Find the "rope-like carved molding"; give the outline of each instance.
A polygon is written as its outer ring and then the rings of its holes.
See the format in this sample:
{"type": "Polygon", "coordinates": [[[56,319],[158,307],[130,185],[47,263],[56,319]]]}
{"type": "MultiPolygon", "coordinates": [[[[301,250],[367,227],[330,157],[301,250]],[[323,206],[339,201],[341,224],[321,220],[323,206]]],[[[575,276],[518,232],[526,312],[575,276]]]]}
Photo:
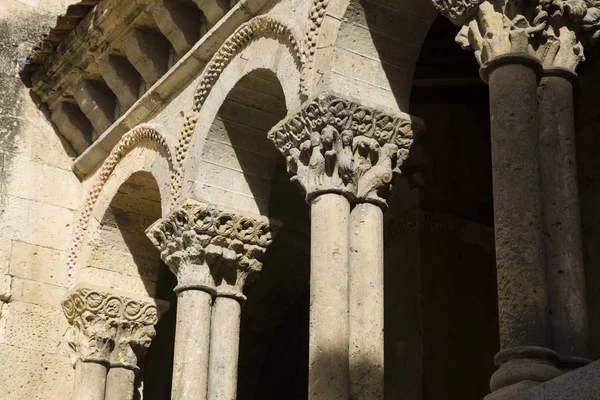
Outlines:
{"type": "MultiPolygon", "coordinates": [[[[184,124],[179,136],[178,143],[176,147],[176,166],[171,189],[172,207],[176,203],[181,187],[183,176],[183,166],[198,119],[198,115],[213,87],[224,70],[234,59],[238,54],[252,42],[263,37],[274,37],[284,40],[290,47],[300,70],[303,71],[305,64],[304,54],[296,34],[290,26],[278,19],[271,16],[259,16],[240,26],[222,45],[212,58],[204,70],[198,87],[194,95],[193,109],[186,115],[184,124]]],[[[304,94],[307,90],[301,85],[299,94],[304,94]]]]}
{"type": "Polygon", "coordinates": [[[70,325],[69,345],[75,352],[76,360],[84,362],[93,362],[124,367],[138,371],[137,358],[150,344],[155,334],[154,326],[158,321],[160,317],[168,308],[168,303],[150,298],[133,298],[97,287],[86,285],[80,285],[69,292],[61,304],[65,316],[70,325]]]}
{"type": "Polygon", "coordinates": [[[103,188],[116,167],[124,156],[141,143],[146,142],[154,142],[164,151],[171,170],[174,171],[174,165],[171,153],[165,137],[151,127],[143,126],[139,126],[124,135],[112,150],[109,156],[104,162],[93,185],[89,190],[82,210],[74,229],[73,241],[69,250],[67,261],[69,286],[72,286],[79,253],[87,231],[91,215],[103,188]]]}
{"type": "Polygon", "coordinates": [[[219,210],[216,205],[203,203],[192,199],[187,199],[168,216],[156,222],[145,232],[160,253],[161,257],[177,277],[178,283],[177,291],[193,288],[199,288],[217,295],[228,296],[243,300],[243,286],[255,279],[262,268],[262,258],[279,226],[266,219],[258,219],[219,210]]]}
{"type": "Polygon", "coordinates": [[[321,27],[326,14],[326,11],[329,4],[330,0],[313,0],[311,7],[309,11],[308,25],[304,41],[305,45],[303,50],[306,62],[306,72],[303,74],[304,84],[308,92],[308,86],[312,81],[312,75],[314,68],[314,58],[321,27]]]}

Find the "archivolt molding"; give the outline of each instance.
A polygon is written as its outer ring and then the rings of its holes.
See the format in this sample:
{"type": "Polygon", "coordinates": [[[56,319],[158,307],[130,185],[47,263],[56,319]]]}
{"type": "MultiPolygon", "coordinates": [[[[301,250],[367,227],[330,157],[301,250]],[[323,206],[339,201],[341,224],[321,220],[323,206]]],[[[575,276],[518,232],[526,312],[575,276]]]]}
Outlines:
{"type": "Polygon", "coordinates": [[[476,58],[480,65],[498,56],[513,53],[527,53],[538,58],[546,68],[559,67],[574,71],[584,59],[584,47],[593,45],[600,34],[600,10],[598,0],[432,0],[434,6],[454,23],[463,27],[455,39],[464,49],[474,50],[476,58]]]}
{"type": "Polygon", "coordinates": [[[89,221],[99,197],[110,176],[124,156],[137,146],[144,142],[154,142],[165,152],[166,158],[170,168],[174,172],[174,166],[172,156],[165,137],[151,127],[145,126],[140,126],[125,134],[112,150],[109,156],[104,162],[93,185],[89,190],[82,210],[74,229],[73,241],[69,251],[67,260],[69,285],[74,285],[74,273],[77,263],[79,254],[89,225],[89,221]]]}
{"type": "MultiPolygon", "coordinates": [[[[298,33],[294,29],[292,25],[272,16],[259,16],[240,26],[236,32],[229,37],[215,54],[203,71],[200,83],[194,95],[194,103],[191,111],[186,117],[176,148],[176,167],[171,189],[172,207],[176,202],[181,188],[183,176],[183,166],[198,120],[198,115],[208,96],[224,70],[242,50],[246,48],[251,42],[264,37],[273,37],[284,40],[290,48],[297,63],[299,70],[303,71],[305,64],[305,59],[298,33]]],[[[306,88],[302,84],[299,89],[301,95],[306,95],[306,88]]]]}
{"type": "Polygon", "coordinates": [[[327,8],[329,4],[330,0],[313,0],[309,13],[309,21],[304,41],[305,45],[303,50],[306,62],[306,73],[303,75],[305,84],[308,92],[308,87],[312,82],[312,78],[314,67],[314,58],[321,27],[326,14],[327,8]]]}

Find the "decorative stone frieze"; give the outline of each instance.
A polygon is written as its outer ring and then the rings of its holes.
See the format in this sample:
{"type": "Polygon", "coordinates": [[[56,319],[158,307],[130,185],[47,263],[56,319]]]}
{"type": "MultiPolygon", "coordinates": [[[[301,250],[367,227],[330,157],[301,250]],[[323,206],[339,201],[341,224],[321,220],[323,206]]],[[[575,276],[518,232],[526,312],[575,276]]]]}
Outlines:
{"type": "Polygon", "coordinates": [[[385,196],[394,173],[400,173],[402,164],[407,158],[415,135],[423,126],[422,121],[405,113],[392,113],[363,106],[354,101],[344,98],[332,93],[324,93],[305,105],[301,110],[292,114],[273,128],[267,136],[273,142],[286,159],[288,172],[292,175],[292,181],[298,182],[303,188],[308,200],[321,193],[341,193],[353,200],[372,202],[384,206],[386,205],[385,196]]]}
{"type": "Polygon", "coordinates": [[[70,331],[69,344],[74,351],[76,361],[101,363],[102,364],[123,366],[137,371],[137,359],[141,350],[149,347],[155,334],[154,327],[162,313],[168,309],[168,303],[151,299],[139,299],[131,298],[121,294],[110,293],[103,289],[90,286],[78,286],[68,294],[61,304],[65,315],[71,327],[70,331]]]}
{"type": "Polygon", "coordinates": [[[178,279],[177,291],[194,288],[204,290],[216,295],[244,298],[242,291],[246,283],[250,283],[262,269],[261,259],[273,237],[273,227],[269,221],[251,218],[219,210],[216,205],[203,203],[192,199],[186,199],[170,216],[158,221],[147,230],[147,235],[160,252],[162,258],[178,279]]]}
{"type": "Polygon", "coordinates": [[[514,0],[432,0],[435,7],[455,24],[462,27],[455,40],[465,49],[474,50],[477,61],[482,65],[498,56],[516,53],[526,53],[539,59],[545,67],[559,67],[574,71],[579,63],[584,60],[584,47],[591,45],[597,40],[600,23],[600,11],[595,0],[532,0],[528,1],[514,0]]]}

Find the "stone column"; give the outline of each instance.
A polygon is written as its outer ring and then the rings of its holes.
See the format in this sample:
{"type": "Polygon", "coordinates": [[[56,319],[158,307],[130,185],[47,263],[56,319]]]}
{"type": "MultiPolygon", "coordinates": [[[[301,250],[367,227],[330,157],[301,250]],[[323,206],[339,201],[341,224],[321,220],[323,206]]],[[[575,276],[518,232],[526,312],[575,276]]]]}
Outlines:
{"type": "Polygon", "coordinates": [[[76,384],[75,399],[81,400],[128,399],[132,398],[134,387],[130,374],[117,371],[108,373],[109,367],[126,368],[132,371],[137,368],[137,360],[133,351],[134,346],[148,347],[154,335],[154,326],[158,320],[160,313],[168,309],[166,303],[149,299],[136,299],[98,287],[87,285],[79,285],[69,293],[62,303],[64,313],[71,326],[69,344],[75,352],[76,384]],[[118,365],[114,363],[115,355],[117,360],[126,360],[118,365]]]}
{"type": "Polygon", "coordinates": [[[490,99],[494,210],[500,334],[500,351],[495,358],[498,369],[491,378],[490,385],[492,392],[486,399],[508,399],[518,392],[559,376],[558,356],[551,348],[548,320],[548,296],[544,253],[539,155],[537,88],[543,67],[533,52],[534,41],[545,27],[548,15],[538,1],[524,2],[516,0],[478,0],[468,3],[457,0],[433,0],[434,5],[445,15],[462,28],[456,39],[463,47],[474,50],[481,67],[481,76],[489,85],[490,99]]]}
{"type": "Polygon", "coordinates": [[[573,85],[577,78],[576,69],[584,59],[584,47],[590,44],[600,21],[600,10],[589,3],[580,3],[586,7],[562,7],[564,2],[553,2],[545,5],[549,18],[543,39],[537,53],[544,66],[544,75],[538,89],[540,136],[540,152],[544,221],[544,236],[545,240],[552,348],[560,354],[563,371],[587,364],[589,333],[585,289],[585,282],[579,204],[579,196],[575,147],[575,135],[573,85]]]}
{"type": "Polygon", "coordinates": [[[272,238],[271,224],[266,220],[259,220],[221,211],[217,207],[188,198],[171,215],[157,222],[148,229],[147,234],[161,252],[161,256],[177,276],[178,307],[176,333],[173,387],[173,399],[235,399],[237,387],[237,368],[239,345],[241,303],[244,299],[243,288],[249,279],[259,272],[262,266],[260,260],[272,238]],[[216,295],[214,307],[212,301],[216,295]]]}
{"type": "MultiPolygon", "coordinates": [[[[269,138],[285,157],[292,181],[298,182],[305,191],[307,201],[311,207],[311,297],[309,351],[309,396],[310,400],[349,399],[373,399],[382,394],[383,351],[382,332],[383,301],[376,301],[382,296],[381,273],[382,248],[376,243],[382,234],[376,211],[373,215],[377,218],[361,237],[369,242],[359,247],[356,240],[358,256],[350,273],[351,219],[351,201],[359,199],[361,203],[381,203],[392,176],[406,157],[412,141],[412,119],[406,114],[376,110],[332,93],[323,93],[289,116],[270,131],[269,138]],[[369,257],[377,264],[371,265],[357,261],[362,256],[369,257]],[[366,304],[359,299],[365,294],[374,295],[373,301],[366,304]],[[350,282],[357,287],[349,294],[350,282]],[[373,375],[365,374],[370,367],[373,375]],[[368,320],[363,317],[373,312],[368,320]],[[375,320],[377,325],[368,325],[375,320]],[[372,251],[366,249],[372,244],[372,251]]],[[[373,211],[368,204],[359,207],[373,211]]],[[[355,213],[355,219],[360,219],[360,210],[355,213]]]]}

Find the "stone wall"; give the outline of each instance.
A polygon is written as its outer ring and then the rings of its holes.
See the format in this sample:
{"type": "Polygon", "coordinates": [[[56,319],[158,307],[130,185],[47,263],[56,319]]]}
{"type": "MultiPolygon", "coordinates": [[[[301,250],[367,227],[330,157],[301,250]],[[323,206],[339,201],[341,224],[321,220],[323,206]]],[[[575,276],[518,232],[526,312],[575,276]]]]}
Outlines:
{"type": "Polygon", "coordinates": [[[55,22],[56,14],[64,12],[69,0],[3,0],[0,4],[0,264],[0,357],[4,366],[0,370],[0,398],[9,400],[26,399],[68,399],[71,394],[72,368],[64,341],[67,323],[60,308],[60,301],[67,289],[66,251],[75,212],[79,205],[81,196],[81,185],[70,169],[74,154],[68,144],[60,139],[49,122],[43,108],[39,108],[17,75],[17,59],[25,57],[42,32],[48,30],[55,22]]]}

